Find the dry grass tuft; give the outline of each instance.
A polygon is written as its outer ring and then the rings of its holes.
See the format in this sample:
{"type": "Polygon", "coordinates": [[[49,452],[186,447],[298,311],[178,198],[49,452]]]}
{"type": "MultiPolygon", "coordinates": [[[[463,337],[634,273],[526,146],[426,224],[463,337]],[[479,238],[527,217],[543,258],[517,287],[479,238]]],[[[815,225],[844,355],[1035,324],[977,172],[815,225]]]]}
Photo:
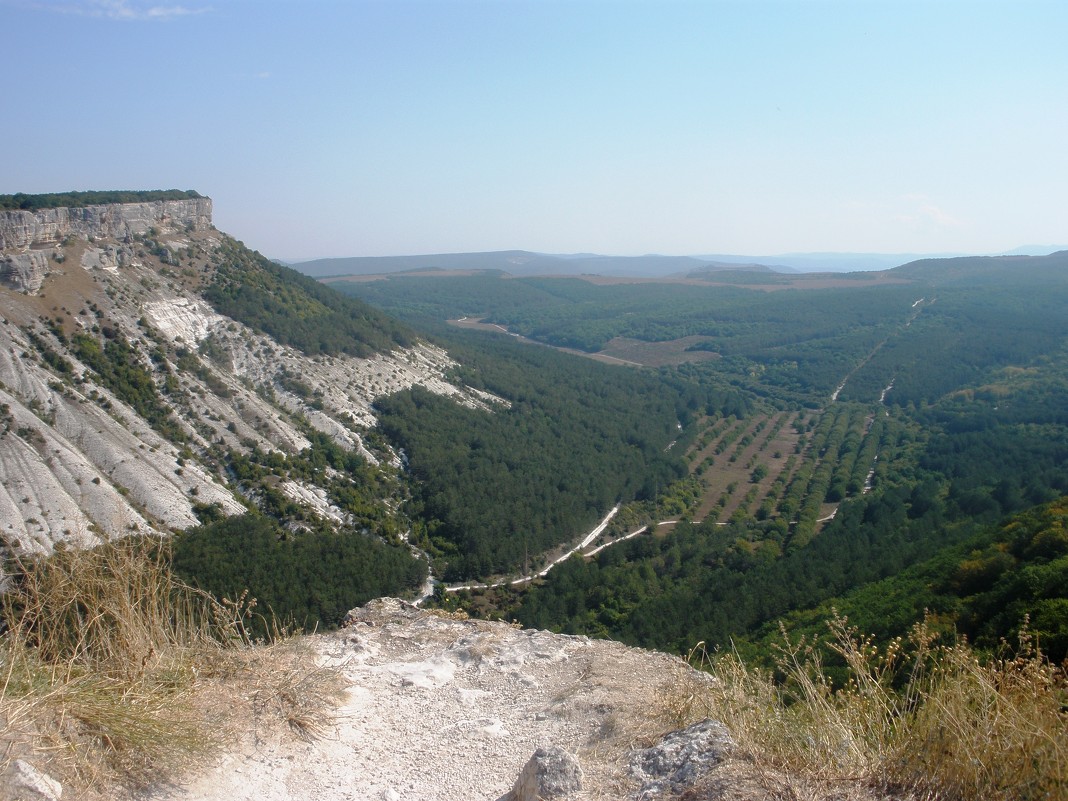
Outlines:
{"type": "Polygon", "coordinates": [[[1049,664],[1024,632],[1014,655],[984,661],[965,643],[938,644],[926,623],[915,626],[910,636],[879,647],[837,616],[829,622],[830,639],[825,643],[787,641],[778,654],[776,674],[746,665],[736,653],[707,654],[701,644],[691,653],[691,663],[708,670],[713,680],[702,688],[691,680],[676,685],[661,698],[664,714],[677,726],[708,717],[721,720],[732,732],[738,751],[760,766],[828,784],[847,780],[927,799],[1067,799],[1068,791],[1068,687],[1064,670],[1049,664]]]}
{"type": "Polygon", "coordinates": [[[227,741],[248,729],[248,721],[283,721],[302,737],[313,737],[328,728],[329,708],[337,701],[339,677],[319,667],[281,634],[273,644],[253,644],[245,624],[255,605],[248,598],[222,603],[176,579],[157,543],[132,538],[84,551],[61,551],[49,558],[14,562],[10,588],[0,604],[5,629],[0,636],[0,774],[9,760],[31,755],[67,787],[110,795],[118,786],[141,787],[173,777],[204,763],[227,741]]]}
{"type": "Polygon", "coordinates": [[[900,769],[894,772],[895,777],[964,798],[1007,799],[1068,799],[1068,686],[1064,670],[1047,663],[1024,631],[1016,654],[981,664],[967,646],[957,644],[940,649],[926,680],[922,702],[910,717],[910,736],[901,744],[900,769]]]}
{"type": "Polygon", "coordinates": [[[51,557],[25,561],[16,559],[13,590],[3,596],[2,613],[12,639],[30,647],[41,662],[70,668],[89,667],[130,678],[143,674],[165,649],[219,642],[221,633],[204,624],[215,604],[208,596],[180,583],[170,572],[160,549],[143,540],[125,540],[88,550],[59,550],[51,557]]]}
{"type": "Polygon", "coordinates": [[[224,702],[229,705],[227,717],[218,724],[230,740],[237,740],[246,732],[288,730],[303,740],[311,741],[330,734],[335,724],[333,712],[345,695],[344,683],[338,670],[318,666],[314,654],[302,638],[289,638],[267,645],[230,651],[214,662],[215,673],[206,679],[199,703],[211,706],[224,702]]]}

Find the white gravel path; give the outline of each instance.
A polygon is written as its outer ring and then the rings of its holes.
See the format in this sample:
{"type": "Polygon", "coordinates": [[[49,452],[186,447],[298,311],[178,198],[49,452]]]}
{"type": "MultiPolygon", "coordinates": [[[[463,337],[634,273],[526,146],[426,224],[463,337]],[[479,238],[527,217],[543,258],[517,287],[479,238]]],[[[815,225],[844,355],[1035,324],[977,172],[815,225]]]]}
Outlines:
{"type": "Polygon", "coordinates": [[[585,774],[584,798],[622,798],[628,791],[623,765],[635,734],[653,714],[657,689],[688,669],[679,659],[614,643],[519,629],[500,623],[450,619],[392,599],[380,599],[355,612],[352,625],[336,633],[314,637],[313,644],[324,663],[340,667],[350,688],[331,735],[310,743],[280,733],[265,739],[252,735],[208,773],[175,790],[153,796],[161,801],[470,801],[498,799],[508,791],[537,746],[559,745],[578,756],[585,774]]]}

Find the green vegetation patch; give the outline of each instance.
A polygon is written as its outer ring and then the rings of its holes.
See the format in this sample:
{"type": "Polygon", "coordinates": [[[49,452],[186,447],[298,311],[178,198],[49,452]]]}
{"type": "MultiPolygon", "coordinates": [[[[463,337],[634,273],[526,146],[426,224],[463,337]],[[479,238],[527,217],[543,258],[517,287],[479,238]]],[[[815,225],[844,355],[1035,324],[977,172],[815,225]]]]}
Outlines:
{"type": "MultiPolygon", "coordinates": [[[[309,631],[317,626],[336,627],[347,611],[374,598],[415,589],[426,579],[426,564],[412,559],[407,547],[387,544],[374,536],[322,526],[294,531],[282,527],[278,522],[262,514],[252,513],[185,530],[174,537],[172,548],[173,567],[179,576],[220,598],[237,599],[246,595],[255,599],[263,612],[271,611],[278,619],[309,631]]],[[[259,636],[267,635],[269,618],[253,617],[249,625],[259,636]]]]}
{"type": "Polygon", "coordinates": [[[78,208],[94,205],[152,202],[174,200],[198,199],[204,196],[192,190],[137,190],[133,191],[75,191],[63,193],[30,194],[18,193],[10,195],[0,195],[0,209],[17,210],[31,210],[57,208],[78,208]]]}
{"type": "Polygon", "coordinates": [[[79,359],[96,373],[101,383],[128,404],[154,428],[175,442],[185,442],[186,436],[179,423],[162,399],[151,374],[140,361],[139,354],[119,331],[107,327],[103,342],[87,334],[76,334],[71,341],[71,350],[79,359]]]}
{"type": "MultiPolygon", "coordinates": [[[[527,625],[598,635],[683,653],[699,640],[724,647],[763,630],[757,651],[765,653],[777,620],[800,608],[817,610],[801,617],[815,629],[835,605],[882,639],[902,635],[928,609],[987,648],[1012,635],[1029,614],[1044,646],[1061,657],[1065,647],[1066,567],[1058,554],[1063,526],[1063,502],[1031,512],[1025,511],[1068,492],[1068,426],[1046,421],[1063,399],[1056,376],[1064,374],[1060,361],[1046,364],[1046,380],[1030,379],[1018,404],[1010,404],[1005,420],[985,397],[954,396],[924,412],[924,428],[913,417],[879,415],[872,428],[881,427],[873,492],[841,502],[837,515],[821,529],[806,528],[805,494],[792,501],[794,480],[783,489],[788,515],[764,521],[731,518],[728,525],[682,523],[663,539],[643,538],[604,551],[593,561],[571,560],[524,596],[517,617],[527,625]],[[990,538],[986,533],[1006,515],[1024,513],[1008,527],[1019,537],[990,538]],[[1044,419],[1041,423],[1018,421],[1025,411],[1044,419]],[[909,567],[934,559],[916,575],[909,567]],[[864,586],[900,575],[898,581],[864,586]]],[[[810,434],[812,448],[801,455],[809,466],[797,470],[819,486],[806,497],[816,500],[855,488],[868,460],[852,459],[874,441],[871,437],[849,444],[852,428],[841,424],[852,416],[826,413],[810,434]]]]}
{"type": "Polygon", "coordinates": [[[617,502],[650,497],[687,473],[678,452],[666,448],[699,414],[739,400],[732,391],[720,394],[682,382],[673,382],[655,374],[611,367],[546,348],[518,343],[511,339],[455,330],[448,333],[448,351],[463,365],[456,377],[467,385],[494,393],[511,403],[490,412],[466,408],[418,387],[380,400],[376,405],[383,434],[407,456],[414,500],[412,516],[418,519],[416,539],[437,558],[448,580],[521,569],[527,560],[589,528],[617,502]]]}
{"type": "Polygon", "coordinates": [[[412,345],[415,340],[413,332],[406,326],[356,299],[344,296],[308,277],[275,263],[230,238],[221,245],[214,281],[204,290],[204,296],[219,313],[233,318],[311,356],[343,354],[364,357],[412,345]]]}
{"type": "MultiPolygon", "coordinates": [[[[818,632],[834,607],[856,625],[884,642],[906,631],[927,610],[931,624],[944,631],[960,631],[976,646],[988,652],[996,651],[1003,641],[1014,643],[1025,630],[1045,655],[1056,664],[1068,657],[1068,496],[1055,501],[1019,513],[905,571],[808,610],[787,616],[786,625],[796,634],[812,635],[818,632]]],[[[774,641],[777,632],[769,629],[759,640],[762,646],[774,641]]]]}
{"type": "Polygon", "coordinates": [[[654,283],[597,285],[579,278],[513,278],[486,274],[467,277],[394,276],[380,281],[333,283],[340,289],[405,318],[432,317],[440,320],[474,316],[545,344],[595,353],[619,338],[647,342],[691,341],[689,348],[723,357],[692,368],[781,400],[811,402],[829,397],[842,378],[892,333],[908,321],[917,290],[907,285],[767,292],[737,287],[654,283]]]}

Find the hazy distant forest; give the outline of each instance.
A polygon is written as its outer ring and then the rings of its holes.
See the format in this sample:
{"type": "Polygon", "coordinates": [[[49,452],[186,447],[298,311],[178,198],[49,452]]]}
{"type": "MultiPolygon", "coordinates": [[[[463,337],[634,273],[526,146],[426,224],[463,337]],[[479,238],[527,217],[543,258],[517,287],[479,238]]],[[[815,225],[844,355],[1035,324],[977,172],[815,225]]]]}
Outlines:
{"type": "Polygon", "coordinates": [[[1055,661],[1068,654],[1068,317],[1068,253],[1046,257],[920,261],[885,273],[844,275],[830,285],[806,277],[724,272],[686,283],[595,282],[581,278],[514,278],[496,273],[391,276],[387,279],[331,282],[445,346],[463,367],[457,377],[510,403],[493,414],[465,409],[416,389],[380,401],[381,434],[406,454],[412,486],[407,506],[416,538],[446,580],[522,573],[543,564],[548,548],[581,535],[617,501],[624,506],[606,536],[622,536],[648,524],[651,531],[584,557],[577,555],[534,584],[520,588],[439,594],[438,602],[545,627],[681,652],[698,642],[746,648],[773,633],[780,618],[803,630],[835,606],[865,630],[884,636],[902,633],[926,612],[940,628],[956,628],[984,648],[1015,635],[1024,620],[1055,661]]]}

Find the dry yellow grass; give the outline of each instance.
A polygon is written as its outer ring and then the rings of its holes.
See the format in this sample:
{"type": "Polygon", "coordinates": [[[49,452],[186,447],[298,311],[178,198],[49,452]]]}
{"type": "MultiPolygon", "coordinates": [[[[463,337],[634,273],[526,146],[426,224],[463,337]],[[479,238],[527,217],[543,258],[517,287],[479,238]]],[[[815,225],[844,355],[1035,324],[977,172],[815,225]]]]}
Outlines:
{"type": "Polygon", "coordinates": [[[177,775],[207,761],[221,746],[254,727],[287,726],[301,737],[314,737],[329,727],[330,710],[339,695],[340,680],[333,671],[317,668],[298,640],[279,636],[273,643],[252,643],[244,623],[255,607],[248,599],[222,603],[176,579],[152,542],[131,539],[84,551],[62,551],[49,558],[15,563],[11,589],[3,598],[2,613],[6,629],[0,638],[0,763],[31,755],[75,794],[114,794],[118,788],[140,786],[177,775]]]}
{"type": "Polygon", "coordinates": [[[836,617],[829,623],[831,635],[824,649],[811,642],[788,643],[780,650],[776,675],[747,665],[734,653],[707,655],[699,645],[690,656],[714,676],[708,685],[680,683],[663,698],[668,713],[681,725],[706,716],[721,720],[730,729],[740,752],[757,764],[827,783],[853,781],[918,798],[955,800],[1068,799],[1068,685],[1063,669],[1049,664],[1024,634],[1013,655],[984,661],[965,643],[938,644],[926,624],[917,625],[910,636],[880,647],[836,617]],[[823,654],[834,654],[845,667],[832,672],[848,677],[837,686],[832,683],[823,654]]]}

